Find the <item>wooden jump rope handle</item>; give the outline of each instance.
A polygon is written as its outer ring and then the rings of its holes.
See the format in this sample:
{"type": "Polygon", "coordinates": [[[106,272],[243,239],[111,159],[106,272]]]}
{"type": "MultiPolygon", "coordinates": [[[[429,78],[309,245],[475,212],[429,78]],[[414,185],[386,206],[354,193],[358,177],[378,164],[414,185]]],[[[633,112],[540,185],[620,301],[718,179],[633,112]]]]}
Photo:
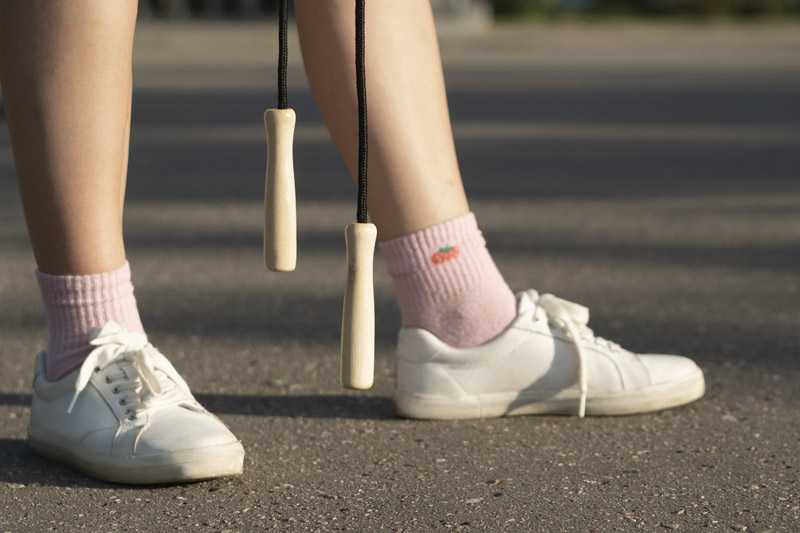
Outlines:
{"type": "MultiPolygon", "coordinates": [[[[340,382],[347,389],[368,389],[373,385],[375,330],[373,276],[373,260],[377,234],[377,227],[367,221],[366,192],[367,139],[366,122],[366,90],[364,52],[364,24],[365,0],[356,0],[356,54],[357,86],[359,105],[359,194],[357,222],[345,227],[347,262],[347,272],[342,321],[340,382]]],[[[278,109],[268,109],[264,115],[268,149],[265,196],[264,241],[264,261],[267,269],[280,272],[293,271],[296,265],[296,206],[293,161],[293,138],[296,119],[294,111],[288,108],[287,97],[288,29],[288,0],[281,0],[279,6],[279,28],[278,109]]]]}
{"type": "Polygon", "coordinates": [[[377,232],[376,225],[369,223],[351,223],[345,229],[347,260],[347,273],[343,309],[341,341],[341,384],[344,388],[360,390],[368,389],[373,385],[375,330],[373,276],[373,261],[377,232]]]}
{"type": "Polygon", "coordinates": [[[355,0],[356,55],[356,86],[358,101],[359,144],[358,149],[358,193],[357,222],[349,225],[345,229],[347,256],[347,275],[343,311],[341,345],[341,386],[351,389],[368,389],[373,385],[375,331],[373,276],[373,261],[377,230],[376,226],[368,222],[367,207],[367,152],[368,148],[365,52],[365,10],[366,0],[355,0]]]}
{"type": "Polygon", "coordinates": [[[293,271],[296,266],[297,245],[296,240],[296,208],[293,160],[293,138],[296,119],[295,112],[291,109],[267,109],[264,115],[268,149],[265,191],[264,250],[265,267],[271,271],[286,272],[293,271]]]}

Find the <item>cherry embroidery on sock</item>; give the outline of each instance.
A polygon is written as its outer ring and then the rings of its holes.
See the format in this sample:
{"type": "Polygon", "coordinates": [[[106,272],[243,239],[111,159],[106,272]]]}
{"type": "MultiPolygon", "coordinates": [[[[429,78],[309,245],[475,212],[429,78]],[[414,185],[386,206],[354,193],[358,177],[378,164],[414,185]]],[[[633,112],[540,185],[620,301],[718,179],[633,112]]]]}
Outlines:
{"type": "Polygon", "coordinates": [[[458,257],[459,253],[459,249],[455,246],[446,245],[445,247],[440,248],[437,252],[432,255],[431,259],[434,265],[438,265],[454,259],[458,257]]]}

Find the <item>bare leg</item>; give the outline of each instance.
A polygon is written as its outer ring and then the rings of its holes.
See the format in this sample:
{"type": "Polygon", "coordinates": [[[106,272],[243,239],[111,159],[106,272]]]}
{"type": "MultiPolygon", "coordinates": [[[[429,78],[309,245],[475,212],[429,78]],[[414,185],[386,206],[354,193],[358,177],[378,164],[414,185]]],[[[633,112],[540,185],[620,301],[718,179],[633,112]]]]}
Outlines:
{"type": "MultiPolygon", "coordinates": [[[[434,25],[429,2],[424,0],[377,0],[368,3],[366,18],[366,48],[369,119],[369,198],[370,214],[378,229],[381,240],[392,239],[465,214],[469,211],[456,158],[434,25]]],[[[318,105],[336,143],[352,174],[356,173],[358,131],[354,60],[354,0],[296,0],[296,12],[306,70],[318,105]]]]}
{"type": "Polygon", "coordinates": [[[32,245],[39,269],[37,275],[50,328],[45,370],[50,379],[59,379],[81,365],[90,350],[88,331],[111,320],[125,324],[132,331],[142,332],[121,233],[128,152],[132,82],[131,63],[137,4],[131,1],[75,0],[64,2],[32,0],[0,3],[0,71],[21,196],[32,245]]]}
{"type": "Polygon", "coordinates": [[[176,396],[183,406],[196,403],[175,372],[160,362],[155,370],[153,348],[147,345],[139,320],[122,239],[122,214],[128,152],[131,94],[131,56],[137,5],[135,0],[0,1],[0,73],[27,224],[39,269],[37,273],[51,333],[47,351],[37,358],[29,431],[32,448],[102,479],[126,483],[162,483],[240,474],[244,448],[219,420],[200,409],[176,409],[176,396]],[[143,392],[149,392],[146,403],[148,422],[141,426],[134,422],[145,405],[143,392]],[[89,332],[92,326],[102,328],[89,345],[89,332]],[[80,380],[88,368],[91,384],[80,380]],[[85,386],[101,392],[83,394],[85,386]],[[178,432],[181,439],[166,438],[178,432]],[[100,399],[119,398],[119,403],[100,399]],[[154,369],[143,374],[142,366],[154,369]]]}
{"type": "MultiPolygon", "coordinates": [[[[382,252],[394,281],[405,326],[427,329],[451,346],[470,347],[486,342],[504,330],[516,315],[516,300],[493,262],[474,218],[469,212],[456,157],[445,92],[443,74],[431,9],[428,0],[369,0],[366,7],[366,44],[367,96],[369,112],[369,212],[378,229],[382,252]]],[[[355,176],[358,138],[354,40],[355,0],[296,0],[297,18],[306,69],[313,93],[334,140],[350,170],[355,176]]]]}
{"type": "Polygon", "coordinates": [[[46,0],[0,3],[0,75],[23,205],[34,253],[40,270],[50,274],[91,274],[113,270],[126,262],[122,235],[122,216],[130,120],[132,46],[137,7],[134,1],[72,0],[66,3],[46,0]]]}

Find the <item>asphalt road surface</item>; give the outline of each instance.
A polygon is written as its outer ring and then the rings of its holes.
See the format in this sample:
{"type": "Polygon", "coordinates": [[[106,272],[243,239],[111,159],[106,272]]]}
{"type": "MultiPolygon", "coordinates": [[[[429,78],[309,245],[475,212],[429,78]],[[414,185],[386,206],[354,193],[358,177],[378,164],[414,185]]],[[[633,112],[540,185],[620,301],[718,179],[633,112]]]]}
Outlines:
{"type": "Polygon", "coordinates": [[[337,387],[339,330],[345,267],[343,227],[355,218],[355,190],[314,106],[293,44],[289,100],[297,112],[296,161],[299,219],[299,261],[295,274],[266,273],[261,260],[262,197],[266,150],[261,113],[275,102],[274,26],[165,24],[141,25],[136,46],[132,149],[126,219],[127,245],[143,320],[152,340],[174,363],[205,405],[218,414],[243,441],[246,451],[244,476],[187,485],[136,488],[98,482],[34,455],[25,444],[33,355],[45,345],[46,335],[5,127],[0,128],[0,520],[1,531],[234,531],[281,530],[422,531],[451,529],[469,531],[800,531],[800,179],[800,28],[791,24],[510,27],[479,37],[448,37],[442,44],[451,110],[465,184],[496,261],[513,289],[537,288],[590,306],[594,331],[633,350],[692,355],[707,373],[708,393],[694,405],[651,415],[614,418],[530,417],[450,422],[409,421],[394,416],[392,350],[400,315],[381,257],[376,258],[377,352],[375,388],[365,393],[348,393],[337,387]]]}

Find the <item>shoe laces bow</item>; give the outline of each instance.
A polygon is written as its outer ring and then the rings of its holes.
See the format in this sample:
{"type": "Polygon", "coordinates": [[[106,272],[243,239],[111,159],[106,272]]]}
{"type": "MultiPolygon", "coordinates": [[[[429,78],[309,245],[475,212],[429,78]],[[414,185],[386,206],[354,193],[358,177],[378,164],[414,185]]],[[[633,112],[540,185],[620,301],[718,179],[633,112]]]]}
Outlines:
{"type": "Polygon", "coordinates": [[[615,344],[599,337],[595,337],[593,331],[588,327],[589,315],[589,309],[579,304],[562,299],[550,294],[538,295],[537,291],[529,291],[529,295],[532,301],[546,312],[549,320],[559,326],[573,343],[578,363],[578,378],[580,397],[579,401],[578,416],[582,418],[585,414],[588,391],[588,356],[585,349],[584,343],[593,340],[594,344],[605,347],[613,351],[618,351],[619,347],[615,344]]]}
{"type": "Polygon", "coordinates": [[[87,357],[79,372],[75,385],[75,391],[67,411],[71,413],[80,393],[86,388],[93,372],[98,372],[113,363],[125,362],[133,368],[141,383],[142,391],[147,393],[151,396],[159,396],[163,391],[156,374],[155,362],[162,356],[143,334],[131,332],[123,325],[113,322],[109,322],[101,329],[92,331],[92,339],[89,343],[96,347],[87,357]]]}

